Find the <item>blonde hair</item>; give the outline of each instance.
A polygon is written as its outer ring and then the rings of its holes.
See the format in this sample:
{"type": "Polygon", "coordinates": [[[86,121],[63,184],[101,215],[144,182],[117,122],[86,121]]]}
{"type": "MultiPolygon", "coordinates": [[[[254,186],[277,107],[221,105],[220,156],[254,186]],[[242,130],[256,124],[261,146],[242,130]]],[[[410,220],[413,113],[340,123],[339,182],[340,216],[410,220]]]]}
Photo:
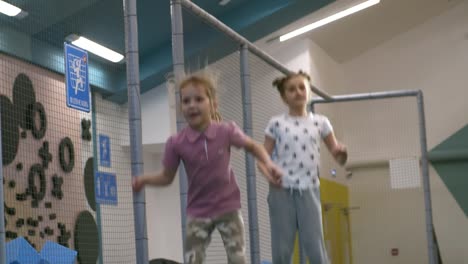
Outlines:
{"type": "Polygon", "coordinates": [[[178,86],[180,91],[188,85],[191,84],[195,86],[200,86],[204,87],[210,102],[210,107],[211,119],[219,123],[222,119],[221,115],[215,106],[218,101],[217,98],[216,89],[214,83],[215,83],[209,75],[205,74],[192,74],[182,79],[178,86]]]}
{"type": "Polygon", "coordinates": [[[273,82],[272,85],[277,88],[277,89],[282,97],[284,97],[285,91],[285,84],[292,78],[298,76],[300,76],[304,78],[310,83],[311,79],[311,77],[306,73],[301,70],[296,73],[291,73],[283,77],[276,78],[273,82]]]}

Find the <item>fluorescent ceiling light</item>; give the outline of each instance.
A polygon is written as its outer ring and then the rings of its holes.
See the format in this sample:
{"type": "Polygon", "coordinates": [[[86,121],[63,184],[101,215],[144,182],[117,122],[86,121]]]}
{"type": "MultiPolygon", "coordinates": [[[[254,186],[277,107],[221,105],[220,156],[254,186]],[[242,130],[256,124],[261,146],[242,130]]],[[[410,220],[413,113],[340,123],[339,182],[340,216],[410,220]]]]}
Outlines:
{"type": "Polygon", "coordinates": [[[23,11],[19,8],[4,1],[2,1],[0,0],[0,12],[6,15],[11,16],[16,16],[23,11]]]}
{"type": "Polygon", "coordinates": [[[120,62],[124,57],[124,56],[110,49],[103,46],[84,37],[75,35],[71,35],[67,37],[67,38],[72,44],[76,46],[86,50],[96,55],[115,63],[120,62]]]}
{"type": "Polygon", "coordinates": [[[220,0],[218,3],[219,5],[224,6],[228,4],[231,0],[220,0]]]}
{"type": "Polygon", "coordinates": [[[290,32],[284,35],[280,36],[280,41],[282,42],[302,34],[332,22],[362,10],[377,4],[381,1],[379,0],[369,0],[364,2],[363,2],[347,9],[334,14],[330,16],[300,28],[290,32]]]}

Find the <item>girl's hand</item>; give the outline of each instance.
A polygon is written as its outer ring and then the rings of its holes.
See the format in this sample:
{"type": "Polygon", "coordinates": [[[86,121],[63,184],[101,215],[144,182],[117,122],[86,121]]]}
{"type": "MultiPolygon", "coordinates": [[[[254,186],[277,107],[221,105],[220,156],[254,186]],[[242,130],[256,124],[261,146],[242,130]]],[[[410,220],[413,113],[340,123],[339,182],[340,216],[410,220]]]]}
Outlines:
{"type": "Polygon", "coordinates": [[[267,178],[271,184],[272,184],[277,187],[281,187],[281,179],[283,175],[281,170],[277,165],[272,162],[270,162],[265,165],[267,173],[267,178]]]}
{"type": "Polygon", "coordinates": [[[135,192],[138,192],[143,188],[144,184],[142,179],[140,178],[142,177],[132,177],[132,187],[135,192]]]}
{"type": "Polygon", "coordinates": [[[337,162],[342,166],[346,163],[348,155],[347,154],[347,150],[346,146],[342,144],[338,144],[336,148],[335,155],[334,155],[337,162]]]}
{"type": "Polygon", "coordinates": [[[337,141],[337,140],[333,132],[331,132],[324,140],[325,143],[328,149],[336,161],[342,166],[346,163],[347,159],[347,151],[346,146],[337,141]]]}

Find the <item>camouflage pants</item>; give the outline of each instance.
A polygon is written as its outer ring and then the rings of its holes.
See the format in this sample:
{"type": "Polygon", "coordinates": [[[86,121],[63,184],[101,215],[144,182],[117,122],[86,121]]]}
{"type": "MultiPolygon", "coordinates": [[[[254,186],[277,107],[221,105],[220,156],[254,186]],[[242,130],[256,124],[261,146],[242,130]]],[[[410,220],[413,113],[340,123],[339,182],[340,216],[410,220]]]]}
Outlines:
{"type": "Polygon", "coordinates": [[[213,219],[205,218],[192,218],[188,217],[187,221],[185,253],[186,263],[193,264],[201,264],[205,263],[206,251],[211,240],[211,235],[215,228],[219,231],[225,247],[229,264],[246,264],[245,255],[244,224],[241,213],[238,209],[237,211],[227,213],[218,217],[213,219]]]}

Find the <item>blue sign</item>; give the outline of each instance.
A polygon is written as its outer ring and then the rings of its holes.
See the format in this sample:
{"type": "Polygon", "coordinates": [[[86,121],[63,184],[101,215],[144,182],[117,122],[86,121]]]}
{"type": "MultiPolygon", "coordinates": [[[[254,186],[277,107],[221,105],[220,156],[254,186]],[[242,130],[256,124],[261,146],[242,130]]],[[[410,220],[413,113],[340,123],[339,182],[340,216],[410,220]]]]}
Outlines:
{"type": "Polygon", "coordinates": [[[113,173],[101,172],[97,171],[95,175],[95,195],[97,203],[104,204],[117,205],[117,188],[116,175],[113,173]]]}
{"type": "Polygon", "coordinates": [[[66,99],[68,107],[86,112],[90,112],[90,94],[88,74],[88,56],[87,52],[67,43],[64,43],[65,57],[65,66],[66,88],[66,99]]]}
{"type": "Polygon", "coordinates": [[[100,165],[106,167],[111,167],[111,157],[110,140],[108,136],[106,135],[100,134],[99,136],[99,140],[100,160],[100,165]]]}

